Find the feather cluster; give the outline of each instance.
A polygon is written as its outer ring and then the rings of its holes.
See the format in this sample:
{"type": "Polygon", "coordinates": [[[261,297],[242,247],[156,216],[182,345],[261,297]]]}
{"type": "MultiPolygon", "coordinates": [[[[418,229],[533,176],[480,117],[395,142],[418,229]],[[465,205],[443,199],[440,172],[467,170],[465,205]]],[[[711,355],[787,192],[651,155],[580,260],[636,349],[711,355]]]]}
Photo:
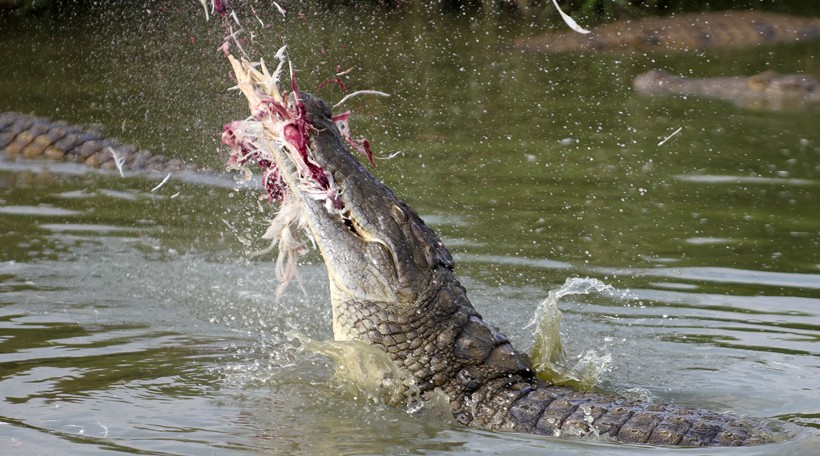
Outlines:
{"type": "MultiPolygon", "coordinates": [[[[232,122],[224,126],[222,142],[231,148],[227,169],[240,171],[246,180],[251,179],[255,168],[261,168],[263,188],[270,203],[278,205],[278,210],[263,238],[271,241],[270,247],[258,253],[266,253],[277,247],[279,252],[276,264],[276,274],[280,282],[277,296],[296,274],[297,258],[308,251],[307,221],[301,197],[294,194],[294,187],[302,195],[322,203],[329,213],[343,217],[344,208],[339,189],[330,173],[323,169],[312,157],[310,135],[314,128],[310,123],[298,89],[298,85],[291,66],[289,85],[283,85],[281,79],[286,60],[286,47],[282,47],[276,54],[278,65],[272,74],[263,61],[252,63],[244,58],[238,60],[232,54],[227,56],[232,66],[237,82],[237,87],[247,99],[251,115],[246,119],[232,122]],[[284,156],[295,167],[296,177],[284,176],[276,158],[284,156]]],[[[375,166],[369,143],[366,139],[354,139],[350,133],[348,111],[332,117],[342,137],[351,147],[360,152],[375,166]]],[[[369,93],[385,94],[372,91],[361,91],[369,93]]]]}
{"type": "Polygon", "coordinates": [[[272,74],[264,62],[252,63],[246,59],[238,60],[230,54],[228,58],[234,70],[239,89],[247,99],[251,114],[248,118],[225,125],[221,141],[230,147],[230,157],[227,164],[228,170],[240,170],[246,179],[250,179],[254,168],[259,167],[262,171],[262,182],[268,201],[279,206],[278,210],[263,238],[271,241],[271,245],[260,254],[278,247],[279,253],[276,264],[276,274],[281,284],[276,293],[280,295],[287,283],[296,275],[296,263],[299,256],[307,252],[306,221],[301,199],[293,193],[291,186],[297,186],[300,192],[313,199],[322,202],[330,213],[341,214],[343,207],[339,193],[331,175],[311,159],[309,135],[312,127],[307,119],[304,106],[299,97],[298,86],[291,70],[289,91],[280,84],[285,62],[285,47],[275,54],[280,63],[272,74]],[[275,159],[275,150],[288,157],[296,169],[297,182],[286,181],[275,159]]]}

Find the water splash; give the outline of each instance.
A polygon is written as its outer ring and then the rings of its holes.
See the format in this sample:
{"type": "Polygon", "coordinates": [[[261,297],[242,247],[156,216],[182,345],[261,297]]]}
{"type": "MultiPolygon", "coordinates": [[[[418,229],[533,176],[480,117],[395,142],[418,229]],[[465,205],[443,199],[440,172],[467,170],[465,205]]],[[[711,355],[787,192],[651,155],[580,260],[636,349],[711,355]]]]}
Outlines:
{"type": "Polygon", "coordinates": [[[555,384],[566,385],[581,389],[589,389],[598,383],[601,374],[605,372],[611,363],[611,354],[599,355],[596,351],[591,349],[572,360],[568,357],[562,343],[560,329],[562,315],[557,302],[563,297],[569,295],[586,295],[592,293],[612,293],[616,290],[611,286],[593,278],[569,278],[560,288],[550,291],[546,299],[538,305],[532,319],[526,327],[531,328],[535,339],[530,355],[538,377],[555,384]]]}
{"type": "Polygon", "coordinates": [[[285,334],[288,338],[297,339],[306,350],[329,357],[333,362],[336,368],[334,381],[340,387],[357,398],[362,396],[375,403],[382,402],[392,405],[399,405],[406,394],[410,396],[418,396],[418,388],[413,384],[412,379],[403,374],[386,353],[374,346],[358,341],[315,340],[295,330],[289,330],[285,334]]]}
{"type": "Polygon", "coordinates": [[[343,341],[327,340],[315,340],[295,330],[290,330],[285,333],[286,337],[298,340],[304,348],[312,352],[329,357],[335,366],[334,382],[340,389],[356,398],[362,397],[376,404],[382,403],[394,406],[403,406],[408,413],[452,423],[453,417],[448,395],[437,388],[422,397],[419,389],[412,378],[401,371],[389,355],[380,349],[364,342],[352,340],[343,341]]]}

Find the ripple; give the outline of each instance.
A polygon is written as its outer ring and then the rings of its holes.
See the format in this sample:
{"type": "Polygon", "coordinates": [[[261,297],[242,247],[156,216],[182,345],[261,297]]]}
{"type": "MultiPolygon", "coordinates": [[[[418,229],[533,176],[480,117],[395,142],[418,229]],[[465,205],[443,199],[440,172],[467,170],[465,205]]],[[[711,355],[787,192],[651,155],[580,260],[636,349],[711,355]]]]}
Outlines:
{"type": "Polygon", "coordinates": [[[95,224],[84,224],[67,223],[63,224],[40,224],[39,226],[44,229],[56,232],[64,233],[65,232],[91,232],[101,234],[106,234],[114,232],[135,232],[144,231],[145,228],[124,227],[111,225],[95,224]]]}
{"type": "Polygon", "coordinates": [[[692,237],[686,239],[685,242],[689,244],[696,245],[705,245],[724,244],[728,244],[738,242],[735,240],[727,238],[705,237],[692,237]]]}
{"type": "MultiPolygon", "coordinates": [[[[718,267],[686,267],[624,268],[591,267],[588,272],[610,276],[656,277],[720,283],[731,283],[809,289],[815,290],[820,289],[820,275],[815,274],[763,271],[718,267]]],[[[540,259],[500,255],[461,254],[456,256],[457,261],[476,263],[488,263],[532,267],[546,269],[572,269],[572,264],[544,258],[540,259]]]]}
{"type": "Polygon", "coordinates": [[[637,269],[621,270],[606,270],[607,273],[617,273],[639,276],[653,276],[670,278],[695,280],[708,282],[748,284],[809,289],[820,289],[820,277],[816,274],[809,274],[763,271],[750,270],[716,267],[682,267],[678,268],[637,269]]]}
{"type": "Polygon", "coordinates": [[[421,217],[426,224],[433,226],[456,226],[458,227],[469,226],[469,222],[462,217],[455,215],[428,214],[421,217]]]}
{"type": "Polygon", "coordinates": [[[788,185],[796,185],[800,186],[813,185],[818,184],[815,181],[806,179],[792,178],[776,178],[752,176],[713,175],[676,175],[675,178],[681,181],[704,184],[745,184],[788,185]]]}
{"type": "Polygon", "coordinates": [[[14,205],[10,206],[4,206],[0,207],[0,214],[35,216],[70,216],[82,214],[83,212],[50,206],[37,206],[14,205]]]}
{"type": "Polygon", "coordinates": [[[498,255],[462,254],[456,256],[459,261],[479,263],[506,264],[516,266],[526,266],[549,269],[568,269],[573,267],[568,263],[547,259],[534,259],[521,257],[498,255]]]}
{"type": "Polygon", "coordinates": [[[685,283],[665,282],[653,282],[650,284],[658,288],[663,288],[681,290],[696,290],[700,287],[694,284],[685,283]]]}

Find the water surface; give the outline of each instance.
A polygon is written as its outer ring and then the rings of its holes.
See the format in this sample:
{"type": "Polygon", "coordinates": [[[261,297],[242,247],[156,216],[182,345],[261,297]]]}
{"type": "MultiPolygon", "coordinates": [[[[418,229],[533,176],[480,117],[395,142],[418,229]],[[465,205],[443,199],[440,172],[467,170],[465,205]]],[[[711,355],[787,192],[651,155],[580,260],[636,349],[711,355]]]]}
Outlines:
{"type": "MultiPolygon", "coordinates": [[[[440,232],[455,256],[459,274],[478,310],[523,348],[533,343],[526,326],[540,301],[569,277],[593,277],[615,287],[616,293],[562,299],[564,344],[572,357],[591,352],[612,357],[597,387],[622,394],[777,420],[795,437],[787,442],[762,448],[683,451],[687,454],[819,454],[820,413],[820,139],[815,112],[752,111],[708,99],[643,99],[630,90],[631,77],[653,67],[697,75],[751,74],[767,69],[820,75],[817,43],[686,54],[520,54],[506,46],[516,36],[547,30],[552,25],[420,11],[402,14],[356,10],[312,11],[284,20],[271,11],[259,13],[269,29],[244,24],[258,34],[248,47],[271,57],[286,37],[303,88],[315,90],[340,69],[355,68],[343,81],[353,89],[379,89],[393,96],[352,101],[355,132],[369,136],[379,157],[376,173],[440,232]],[[660,147],[657,143],[680,127],[682,131],[660,147]]],[[[545,454],[667,454],[670,450],[474,431],[376,403],[336,382],[330,360],[304,350],[285,334],[292,329],[318,340],[332,338],[326,276],[318,254],[310,255],[299,271],[307,294],[292,286],[277,302],[272,258],[249,255],[260,248],[268,211],[252,191],[175,181],[151,193],[161,176],[121,179],[117,174],[68,172],[61,167],[10,163],[4,157],[0,169],[0,443],[2,454],[545,454]]],[[[0,30],[0,55],[8,63],[0,89],[0,110],[23,111],[89,125],[157,152],[216,166],[226,157],[217,144],[222,124],[245,115],[246,105],[229,87],[228,64],[217,50],[224,35],[219,19],[206,23],[195,3],[175,6],[160,1],[152,8],[96,9],[62,17],[8,21],[0,30]]],[[[343,96],[340,86],[327,83],[318,94],[334,102],[343,96]]]]}

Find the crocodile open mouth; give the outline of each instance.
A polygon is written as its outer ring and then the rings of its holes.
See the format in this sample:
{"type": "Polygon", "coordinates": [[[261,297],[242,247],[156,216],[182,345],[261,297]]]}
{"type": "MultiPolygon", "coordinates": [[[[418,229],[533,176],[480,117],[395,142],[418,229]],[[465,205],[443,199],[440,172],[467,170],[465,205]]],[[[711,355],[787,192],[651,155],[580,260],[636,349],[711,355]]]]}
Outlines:
{"type": "MultiPolygon", "coordinates": [[[[227,163],[228,170],[240,170],[246,179],[250,179],[255,171],[261,170],[262,182],[268,201],[279,208],[263,238],[271,240],[271,245],[265,252],[278,246],[277,277],[281,282],[279,293],[295,273],[296,258],[307,251],[307,240],[304,232],[305,222],[300,199],[292,194],[295,186],[305,196],[322,203],[329,213],[352,226],[348,220],[350,212],[344,207],[340,188],[334,180],[332,173],[315,160],[311,148],[311,134],[317,130],[309,120],[292,68],[290,68],[290,83],[288,88],[280,84],[284,68],[285,56],[284,47],[275,54],[280,63],[272,74],[262,59],[258,64],[228,56],[235,74],[238,88],[247,99],[251,115],[245,119],[232,122],[224,126],[221,142],[230,147],[230,156],[227,163]],[[289,178],[276,156],[284,157],[293,172],[289,178]]],[[[371,164],[375,165],[369,143],[366,139],[354,139],[350,134],[348,111],[331,117],[342,137],[350,146],[365,155],[371,164]]]]}

